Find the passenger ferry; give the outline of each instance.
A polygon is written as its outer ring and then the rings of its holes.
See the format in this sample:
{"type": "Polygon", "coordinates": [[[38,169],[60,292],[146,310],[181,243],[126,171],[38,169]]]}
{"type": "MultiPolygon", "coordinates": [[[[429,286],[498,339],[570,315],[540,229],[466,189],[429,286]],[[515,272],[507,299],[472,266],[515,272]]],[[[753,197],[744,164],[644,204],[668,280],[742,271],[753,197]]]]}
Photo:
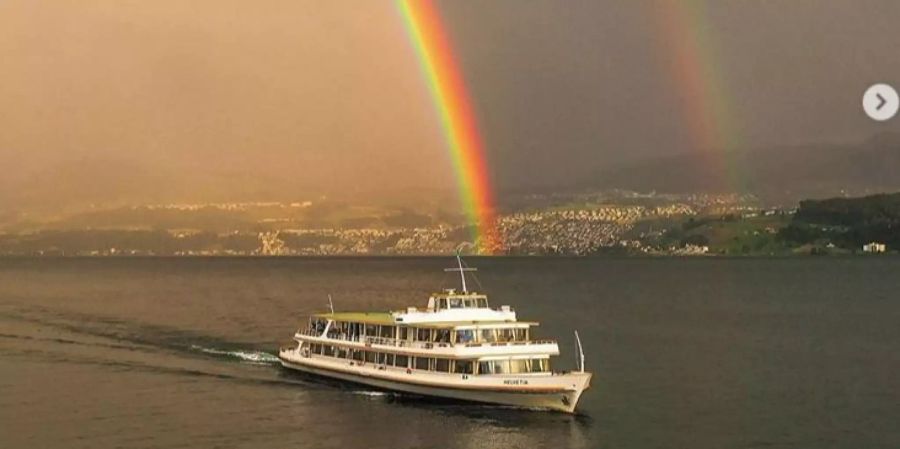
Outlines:
{"type": "Polygon", "coordinates": [[[284,367],[322,376],[404,393],[510,406],[561,411],[573,413],[581,395],[589,387],[592,374],[584,371],[584,357],[577,331],[575,335],[580,356],[578,372],[556,372],[551,369],[551,358],[560,354],[557,341],[533,338],[531,329],[539,323],[517,320],[516,312],[509,306],[490,308],[487,296],[467,289],[465,272],[476,270],[465,266],[457,254],[457,267],[445,271],[459,271],[463,290],[450,289],[431,295],[425,309],[410,307],[405,310],[388,312],[335,312],[332,304],[330,312],[311,315],[307,328],[296,331],[294,338],[296,344],[280,348],[279,357],[284,367]]]}

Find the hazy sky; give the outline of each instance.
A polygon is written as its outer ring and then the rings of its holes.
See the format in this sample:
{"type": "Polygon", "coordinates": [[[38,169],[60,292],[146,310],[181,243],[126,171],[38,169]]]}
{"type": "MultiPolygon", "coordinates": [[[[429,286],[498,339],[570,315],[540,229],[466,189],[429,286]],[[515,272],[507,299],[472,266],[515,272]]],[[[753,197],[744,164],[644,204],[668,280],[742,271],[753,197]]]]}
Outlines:
{"type": "MultiPolygon", "coordinates": [[[[2,0],[0,8],[0,210],[38,204],[66,205],[94,202],[229,199],[304,198],[320,194],[390,197],[408,189],[450,190],[454,182],[441,130],[418,65],[393,1],[90,0],[86,1],[2,0]]],[[[439,2],[467,79],[488,149],[491,170],[501,188],[553,183],[640,158],[691,150],[694,143],[683,114],[692,94],[679,88],[659,16],[683,1],[583,0],[493,0],[439,2]]],[[[750,148],[786,144],[854,141],[880,131],[897,130],[900,119],[879,126],[861,114],[861,92],[874,81],[900,82],[900,2],[893,0],[792,0],[724,1],[709,1],[705,8],[708,62],[720,79],[720,92],[741,145],[750,148]]]]}

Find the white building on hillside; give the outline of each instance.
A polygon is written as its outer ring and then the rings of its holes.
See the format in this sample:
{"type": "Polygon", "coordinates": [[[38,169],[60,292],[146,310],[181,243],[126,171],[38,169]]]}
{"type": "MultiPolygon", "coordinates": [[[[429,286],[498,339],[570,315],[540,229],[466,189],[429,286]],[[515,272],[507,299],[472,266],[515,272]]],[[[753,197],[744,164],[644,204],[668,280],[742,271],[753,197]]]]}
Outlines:
{"type": "Polygon", "coordinates": [[[886,252],[886,245],[882,243],[874,242],[870,242],[872,243],[864,244],[862,248],[864,252],[869,253],[882,253],[886,252]]]}

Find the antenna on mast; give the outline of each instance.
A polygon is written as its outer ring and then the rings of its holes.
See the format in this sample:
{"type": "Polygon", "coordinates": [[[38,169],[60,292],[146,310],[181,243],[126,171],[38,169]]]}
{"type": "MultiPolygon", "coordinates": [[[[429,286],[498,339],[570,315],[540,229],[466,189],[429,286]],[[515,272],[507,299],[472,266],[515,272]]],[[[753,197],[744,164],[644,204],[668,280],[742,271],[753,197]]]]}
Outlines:
{"type": "Polygon", "coordinates": [[[331,314],[334,315],[334,309],[332,299],[332,295],[330,294],[328,294],[328,298],[330,310],[331,310],[331,314]]]}
{"type": "Polygon", "coordinates": [[[470,245],[475,246],[468,242],[464,242],[458,246],[456,250],[457,268],[447,268],[443,271],[448,272],[457,271],[460,273],[462,288],[464,294],[468,293],[465,275],[465,271],[477,271],[477,268],[464,267],[461,258],[460,253],[462,248],[466,245],[470,245]]]}

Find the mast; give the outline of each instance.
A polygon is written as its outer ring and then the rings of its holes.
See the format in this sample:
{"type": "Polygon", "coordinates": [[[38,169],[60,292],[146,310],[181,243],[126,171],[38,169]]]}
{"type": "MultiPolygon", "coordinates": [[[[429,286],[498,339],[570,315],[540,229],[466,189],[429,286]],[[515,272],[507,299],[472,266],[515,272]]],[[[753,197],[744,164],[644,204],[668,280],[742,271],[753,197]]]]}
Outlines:
{"type": "Polygon", "coordinates": [[[577,330],[574,331],[576,340],[579,358],[578,360],[579,371],[583,373],[584,371],[585,358],[581,341],[577,330]]]}
{"type": "Polygon", "coordinates": [[[443,271],[447,272],[456,271],[460,273],[463,294],[467,294],[468,293],[466,280],[465,275],[465,271],[477,271],[477,268],[464,267],[461,258],[459,249],[458,251],[457,249],[456,256],[458,268],[447,268],[443,271]]]}
{"type": "Polygon", "coordinates": [[[458,252],[457,251],[456,257],[458,264],[458,269],[460,273],[463,293],[467,293],[467,289],[465,275],[463,269],[460,253],[458,252]]]}

